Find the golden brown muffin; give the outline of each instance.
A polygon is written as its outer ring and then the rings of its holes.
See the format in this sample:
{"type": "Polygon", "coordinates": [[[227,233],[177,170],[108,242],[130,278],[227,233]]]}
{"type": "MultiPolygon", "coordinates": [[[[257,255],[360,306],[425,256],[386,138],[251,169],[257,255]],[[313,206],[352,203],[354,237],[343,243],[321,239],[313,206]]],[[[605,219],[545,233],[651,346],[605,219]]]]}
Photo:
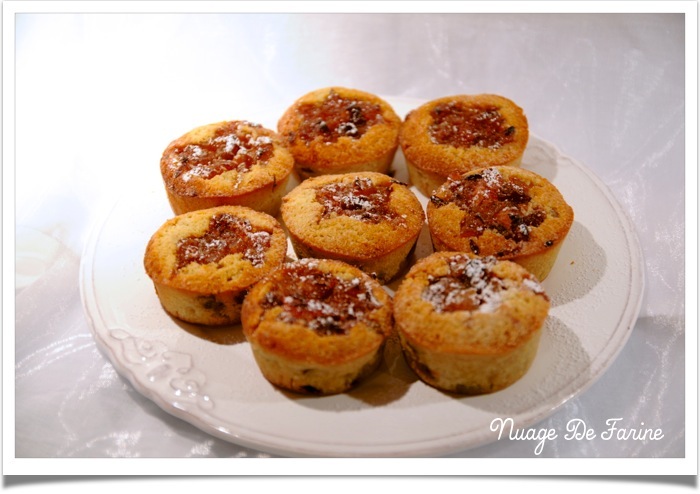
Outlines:
{"type": "Polygon", "coordinates": [[[188,322],[206,325],[237,324],[240,320],[240,312],[243,299],[249,287],[284,262],[287,248],[286,236],[280,224],[271,216],[248,208],[236,206],[221,206],[216,208],[194,211],[177,216],[165,222],[153,235],[148,243],[144,259],[145,270],[152,280],[163,308],[172,316],[188,322]]]}
{"type": "Polygon", "coordinates": [[[476,170],[456,178],[449,178],[430,198],[427,209],[428,224],[435,250],[470,252],[480,256],[494,256],[500,259],[514,261],[528,269],[541,281],[548,275],[573,222],[574,213],[555,186],[543,177],[525,169],[504,166],[476,170]]]}
{"type": "Polygon", "coordinates": [[[386,173],[390,168],[397,148],[401,119],[387,102],[372,94],[362,91],[340,87],[329,87],[316,90],[301,97],[289,107],[278,122],[278,133],[283,136],[295,159],[297,172],[302,179],[312,176],[367,171],[386,173]]]}
{"type": "Polygon", "coordinates": [[[371,172],[362,172],[339,175],[329,175],[311,178],[303,182],[284,197],[281,209],[282,219],[288,230],[293,247],[298,257],[329,258],[343,261],[358,267],[364,271],[377,277],[380,282],[385,283],[395,277],[405,265],[419,236],[425,217],[421,204],[406,185],[383,174],[371,172]]]}
{"type": "Polygon", "coordinates": [[[394,300],[394,309],[396,328],[408,364],[424,382],[436,388],[451,392],[473,395],[493,392],[511,385],[525,374],[535,357],[543,325],[549,310],[549,301],[538,281],[522,267],[509,261],[499,261],[492,257],[478,258],[465,253],[437,252],[421,260],[413,266],[397,290],[394,300]]]}
{"type": "Polygon", "coordinates": [[[529,138],[528,122],[521,108],[505,97],[491,94],[459,95],[440,98],[426,103],[411,112],[407,115],[400,134],[400,145],[406,160],[410,181],[427,197],[445,181],[448,176],[455,173],[461,174],[477,168],[493,166],[519,166],[529,138]]]}
{"type": "Polygon", "coordinates": [[[175,214],[224,205],[240,205],[273,215],[277,215],[282,197],[286,191],[286,185],[293,170],[294,162],[292,155],[284,146],[278,135],[273,131],[247,121],[225,121],[195,128],[169,144],[162,155],[160,166],[169,202],[175,214]]]}
{"type": "Polygon", "coordinates": [[[372,372],[381,360],[383,346],[393,329],[392,299],[376,281],[360,270],[345,263],[331,260],[304,259],[286,264],[255,285],[246,297],[243,305],[242,320],[244,335],[249,342],[256,361],[265,378],[273,384],[299,393],[334,394],[346,391],[372,372]]]}

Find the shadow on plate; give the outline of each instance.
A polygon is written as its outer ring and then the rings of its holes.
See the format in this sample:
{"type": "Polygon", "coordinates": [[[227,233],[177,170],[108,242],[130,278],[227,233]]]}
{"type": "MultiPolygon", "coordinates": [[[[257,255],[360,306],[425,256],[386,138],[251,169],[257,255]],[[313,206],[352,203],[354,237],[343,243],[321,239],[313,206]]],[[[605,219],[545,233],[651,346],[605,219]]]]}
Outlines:
{"type": "Polygon", "coordinates": [[[276,388],[280,393],[289,399],[309,408],[332,411],[348,411],[371,407],[378,407],[385,406],[402,398],[418,379],[405,362],[397,337],[392,337],[387,340],[382,361],[375,371],[356,386],[347,392],[328,396],[318,396],[296,393],[276,388]]]}
{"type": "Polygon", "coordinates": [[[578,299],[591,292],[603,277],[606,270],[608,261],[605,251],[597,242],[589,230],[581,223],[574,221],[570,231],[562,246],[555,264],[550,274],[543,282],[543,286],[550,298],[552,307],[560,306],[578,299]]]}
{"type": "Polygon", "coordinates": [[[247,342],[240,324],[234,325],[210,326],[198,325],[184,322],[171,317],[172,321],[179,327],[188,333],[198,338],[220,345],[234,345],[247,342]]]}
{"type": "Polygon", "coordinates": [[[591,378],[591,359],[574,330],[559,319],[550,315],[547,319],[537,355],[531,367],[525,375],[509,387],[494,393],[476,396],[461,396],[456,394],[444,393],[463,405],[486,412],[502,418],[512,418],[518,415],[531,412],[545,405],[549,406],[550,410],[543,410],[537,419],[543,419],[566,401],[577,391],[581,389],[591,378]]]}

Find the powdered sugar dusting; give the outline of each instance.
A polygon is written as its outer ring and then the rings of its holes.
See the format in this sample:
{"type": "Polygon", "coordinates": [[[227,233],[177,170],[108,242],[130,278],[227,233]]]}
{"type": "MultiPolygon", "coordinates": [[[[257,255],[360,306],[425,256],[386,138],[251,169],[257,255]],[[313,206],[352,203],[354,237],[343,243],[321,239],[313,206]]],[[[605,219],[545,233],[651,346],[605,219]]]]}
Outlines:
{"type": "Polygon", "coordinates": [[[433,144],[467,148],[473,146],[496,150],[513,141],[516,130],[514,126],[509,126],[497,107],[491,106],[474,105],[460,101],[451,101],[435,106],[431,111],[432,122],[429,128],[429,138],[433,144]]]}
{"type": "Polygon", "coordinates": [[[361,138],[370,127],[385,122],[381,106],[368,100],[351,98],[342,96],[335,90],[331,90],[322,102],[306,103],[296,106],[296,112],[299,118],[296,127],[285,132],[285,137],[292,143],[299,141],[308,145],[319,138],[327,145],[334,144],[342,137],[356,139],[361,138]]]}
{"type": "Polygon", "coordinates": [[[204,264],[219,262],[228,255],[239,253],[255,267],[260,267],[264,265],[266,253],[271,244],[272,236],[270,232],[253,227],[249,220],[226,213],[211,216],[207,231],[203,235],[184,237],[178,241],[176,253],[178,269],[193,262],[204,264]]]}
{"type": "Polygon", "coordinates": [[[429,284],[422,293],[422,298],[432,304],[437,312],[446,312],[460,310],[487,312],[492,312],[498,309],[502,302],[501,293],[505,288],[503,281],[492,273],[492,268],[496,262],[495,258],[470,258],[464,255],[457,255],[449,260],[449,274],[442,276],[429,276],[429,284]]]}
{"type": "Polygon", "coordinates": [[[500,186],[502,178],[501,173],[497,169],[493,168],[487,168],[482,171],[481,174],[484,180],[489,187],[496,187],[500,186]]]}
{"type": "Polygon", "coordinates": [[[323,217],[327,218],[333,215],[342,215],[372,223],[378,223],[382,221],[390,221],[395,219],[401,224],[405,220],[390,207],[390,201],[394,182],[380,183],[375,183],[369,177],[357,177],[350,183],[341,181],[329,183],[317,189],[315,194],[316,200],[323,205],[323,217]]]}
{"type": "Polygon", "coordinates": [[[196,178],[207,180],[230,171],[236,171],[238,175],[234,184],[234,188],[239,187],[243,175],[249,172],[255,164],[266,165],[273,155],[274,144],[272,138],[262,132],[261,125],[243,121],[233,121],[221,124],[216,130],[213,136],[200,142],[187,144],[182,147],[173,149],[169,157],[168,166],[172,171],[173,177],[183,183],[187,183],[196,178]]]}
{"type": "Polygon", "coordinates": [[[363,279],[355,277],[347,279],[321,269],[318,261],[314,259],[303,259],[286,265],[276,274],[275,287],[267,293],[264,302],[264,308],[280,306],[282,309],[277,318],[287,324],[302,324],[322,336],[347,334],[351,328],[373,311],[382,305],[373,292],[374,288],[370,279],[363,279]]]}
{"type": "Polygon", "coordinates": [[[523,286],[530,290],[536,294],[545,294],[544,290],[540,283],[532,276],[528,276],[523,279],[523,286]]]}

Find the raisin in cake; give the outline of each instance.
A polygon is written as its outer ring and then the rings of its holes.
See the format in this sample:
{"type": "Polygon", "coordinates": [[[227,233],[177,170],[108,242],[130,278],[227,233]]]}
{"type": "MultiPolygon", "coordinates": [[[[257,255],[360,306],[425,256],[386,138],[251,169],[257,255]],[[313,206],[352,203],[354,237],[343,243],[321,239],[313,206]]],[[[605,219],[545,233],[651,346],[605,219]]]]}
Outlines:
{"type": "Polygon", "coordinates": [[[242,315],[243,331],[250,344],[255,359],[264,377],[274,385],[296,392],[327,395],[347,391],[372,372],[381,360],[383,347],[393,328],[392,302],[390,297],[378,283],[360,270],[341,261],[304,259],[285,264],[256,284],[245,298],[242,315]]]}
{"type": "Polygon", "coordinates": [[[241,305],[249,287],[284,262],[287,249],[287,238],[281,226],[272,216],[247,208],[236,206],[221,206],[216,208],[195,211],[179,215],[166,221],[152,236],[147,246],[144,258],[145,271],[154,283],[155,289],[163,308],[174,317],[192,323],[207,325],[235,324],[240,322],[241,305]]]}
{"type": "Polygon", "coordinates": [[[408,260],[423,226],[425,217],[421,204],[406,185],[383,174],[372,172],[355,173],[314,177],[306,180],[284,197],[281,209],[282,219],[288,230],[292,245],[298,257],[328,258],[340,260],[356,266],[375,276],[383,283],[397,276],[408,260]]]}
{"type": "Polygon", "coordinates": [[[471,395],[489,393],[508,387],[521,378],[530,367],[536,355],[543,325],[549,311],[549,301],[538,281],[522,267],[509,261],[500,261],[492,257],[478,258],[465,253],[437,252],[416,262],[398,288],[394,300],[394,309],[396,328],[407,362],[422,381],[440,390],[471,395]]]}
{"type": "Polygon", "coordinates": [[[313,91],[301,97],[290,106],[278,122],[278,131],[284,138],[295,159],[297,171],[302,180],[311,176],[366,171],[387,172],[390,168],[397,148],[401,119],[387,102],[375,95],[359,90],[340,87],[329,87],[313,91]]]}
{"type": "Polygon", "coordinates": [[[224,205],[240,205],[273,215],[277,214],[282,196],[286,191],[286,185],[293,170],[294,162],[292,155],[284,146],[278,135],[273,131],[251,122],[239,120],[219,122],[195,128],[169,144],[162,155],[160,168],[169,202],[176,215],[190,211],[224,205]]]}
{"type": "Polygon", "coordinates": [[[469,252],[481,256],[494,256],[499,259],[516,261],[529,270],[542,281],[549,273],[573,222],[574,213],[557,188],[545,178],[531,171],[521,168],[504,166],[480,169],[449,179],[431,195],[427,209],[428,225],[435,250],[469,252]]]}
{"type": "Polygon", "coordinates": [[[407,115],[400,134],[400,145],[406,160],[410,181],[427,197],[452,174],[466,172],[476,168],[492,166],[519,166],[529,138],[528,122],[521,108],[512,101],[502,96],[490,94],[449,96],[430,101],[415,109],[407,115]]]}

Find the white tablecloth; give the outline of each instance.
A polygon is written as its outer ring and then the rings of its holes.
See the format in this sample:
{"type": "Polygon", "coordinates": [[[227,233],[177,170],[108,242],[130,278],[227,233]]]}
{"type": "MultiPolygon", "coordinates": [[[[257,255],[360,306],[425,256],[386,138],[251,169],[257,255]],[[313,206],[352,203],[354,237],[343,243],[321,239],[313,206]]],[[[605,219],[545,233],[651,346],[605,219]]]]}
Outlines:
{"type": "MultiPolygon", "coordinates": [[[[94,457],[257,457],[269,454],[217,439],[162,411],[121,377],[97,347],[82,309],[78,281],[80,261],[87,235],[117,198],[130,195],[130,184],[158,166],[159,154],[168,142],[198,124],[264,114],[268,126],[295,98],[315,88],[334,85],[353,87],[386,96],[427,99],[453,94],[496,93],[509,97],[525,109],[532,133],[557,145],[563,153],[585,164],[607,185],[632,220],[643,249],[646,282],[642,310],[629,341],[604,376],[536,426],[561,430],[572,417],[601,426],[611,417],[664,430],[662,441],[552,441],[539,457],[586,458],[686,457],[686,403],[685,263],[686,201],[684,158],[686,141],[685,32],[683,14],[271,14],[198,14],[20,13],[15,16],[14,159],[14,173],[16,256],[14,379],[14,451],[17,458],[94,457]]],[[[535,457],[533,441],[502,440],[450,456],[478,458],[535,457]]]]}

